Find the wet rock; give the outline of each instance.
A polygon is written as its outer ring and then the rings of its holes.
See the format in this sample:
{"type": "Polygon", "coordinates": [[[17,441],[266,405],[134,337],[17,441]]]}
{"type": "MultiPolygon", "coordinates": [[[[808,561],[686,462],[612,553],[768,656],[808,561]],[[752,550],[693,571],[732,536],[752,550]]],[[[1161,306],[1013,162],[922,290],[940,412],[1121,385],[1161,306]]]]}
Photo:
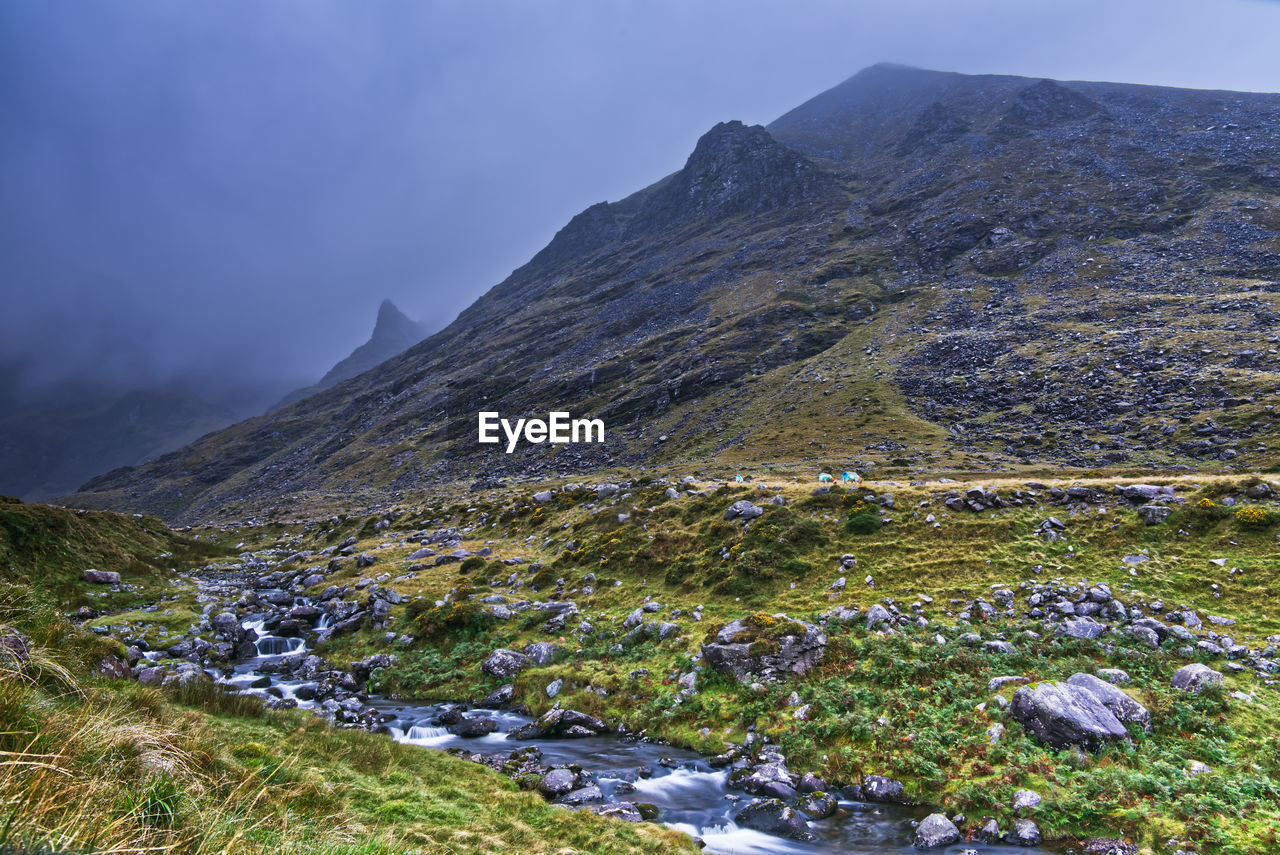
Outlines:
{"type": "Polygon", "coordinates": [[[643,822],[643,817],[635,804],[628,802],[618,802],[591,808],[593,812],[599,815],[629,822],[643,822]]]}
{"type": "Polygon", "coordinates": [[[913,837],[913,844],[915,848],[925,850],[944,847],[959,842],[963,839],[959,830],[951,820],[941,813],[935,813],[928,816],[916,827],[913,837]]]}
{"type": "Polygon", "coordinates": [[[898,780],[877,775],[866,775],[861,787],[864,800],[871,802],[899,804],[907,804],[904,785],[898,780]]]}
{"type": "Polygon", "coordinates": [[[1014,821],[1013,826],[1005,837],[1005,842],[1011,845],[1031,847],[1039,845],[1042,841],[1042,834],[1034,821],[1027,819],[1019,819],[1014,821]]]}
{"type": "Polygon", "coordinates": [[[595,802],[599,802],[603,800],[603,795],[599,787],[594,784],[577,789],[564,796],[559,799],[559,803],[570,806],[577,806],[595,802]]]}
{"type": "Polygon", "coordinates": [[[538,788],[544,795],[553,798],[566,795],[577,787],[579,780],[579,775],[568,768],[556,768],[545,775],[539,783],[538,788]]]}
{"type": "Polygon", "coordinates": [[[808,842],[815,839],[814,835],[809,831],[807,822],[803,814],[776,798],[754,799],[735,816],[735,822],[741,826],[803,842],[808,842]]]}
{"type": "Polygon", "coordinates": [[[579,738],[602,734],[608,730],[607,725],[598,718],[579,711],[557,708],[548,711],[536,720],[512,731],[509,735],[509,739],[520,740],[551,738],[579,738]]]}
{"type": "Polygon", "coordinates": [[[449,727],[450,732],[462,738],[477,738],[485,736],[497,730],[498,725],[497,721],[491,718],[479,717],[464,718],[456,724],[449,727]]]}

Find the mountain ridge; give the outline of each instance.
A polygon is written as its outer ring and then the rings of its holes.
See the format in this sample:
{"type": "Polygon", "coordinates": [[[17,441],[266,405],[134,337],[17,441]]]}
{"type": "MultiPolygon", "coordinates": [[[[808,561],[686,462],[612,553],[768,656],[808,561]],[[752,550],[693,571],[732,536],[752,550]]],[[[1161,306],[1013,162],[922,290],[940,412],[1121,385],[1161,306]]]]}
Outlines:
{"type": "Polygon", "coordinates": [[[93,480],[67,501],[143,509],[186,520],[300,492],[419,489],[441,481],[545,477],[621,466],[708,462],[736,466],[842,462],[910,474],[938,468],[1003,469],[1027,465],[1192,467],[1261,463],[1275,430],[1262,400],[1273,390],[1273,355],[1253,346],[1258,322],[1276,316],[1280,252],[1278,96],[957,74],[872,66],[761,128],[723,122],[704,135],[682,169],[619,202],[595,204],[569,221],[543,250],[461,313],[454,323],[372,370],[260,419],[244,422],[139,469],[113,472],[93,480]],[[475,413],[482,408],[529,415],[560,407],[605,418],[611,429],[605,446],[534,448],[511,456],[488,454],[474,443],[475,413]],[[1167,327],[1161,354],[1134,331],[1153,322],[1167,327]]]}

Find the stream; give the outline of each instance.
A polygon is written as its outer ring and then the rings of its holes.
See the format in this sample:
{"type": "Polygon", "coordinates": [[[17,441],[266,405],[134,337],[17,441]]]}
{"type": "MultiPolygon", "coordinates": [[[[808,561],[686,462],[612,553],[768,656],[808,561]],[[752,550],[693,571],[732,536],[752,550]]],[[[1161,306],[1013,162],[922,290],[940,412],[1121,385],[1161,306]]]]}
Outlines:
{"type": "MultiPolygon", "coordinates": [[[[508,740],[508,732],[531,721],[529,717],[503,710],[474,710],[463,715],[496,719],[499,730],[479,738],[464,738],[431,723],[451,704],[394,702],[371,695],[365,705],[382,712],[386,730],[397,741],[439,750],[461,748],[474,753],[505,753],[532,745],[541,750],[545,764],[576,764],[592,777],[604,796],[604,802],[623,801],[653,804],[662,823],[706,841],[707,851],[724,855],[762,855],[768,853],[879,855],[883,853],[919,852],[910,845],[914,823],[929,813],[927,809],[841,800],[834,816],[809,823],[816,840],[802,843],[735,825],[733,815],[752,798],[727,788],[729,769],[714,769],[696,752],[615,736],[562,739],[508,740]]],[[[264,635],[261,615],[244,619],[241,626],[256,633],[257,656],[243,660],[217,680],[237,692],[295,699],[301,708],[316,708],[305,689],[316,683],[281,679],[260,669],[288,655],[309,652],[304,639],[264,635]]],[[[948,855],[995,854],[1048,855],[1053,849],[971,843],[963,843],[931,851],[948,855]]],[[[324,629],[328,618],[323,616],[317,629],[324,629]]]]}

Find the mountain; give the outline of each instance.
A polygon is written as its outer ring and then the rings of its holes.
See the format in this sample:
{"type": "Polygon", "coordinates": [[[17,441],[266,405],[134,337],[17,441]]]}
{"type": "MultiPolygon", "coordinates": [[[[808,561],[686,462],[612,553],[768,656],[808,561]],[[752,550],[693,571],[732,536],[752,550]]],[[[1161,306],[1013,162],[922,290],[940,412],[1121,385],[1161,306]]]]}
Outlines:
{"type": "Polygon", "coordinates": [[[97,477],[66,501],[193,519],[277,503],[287,495],[416,490],[438,482],[574,474],[610,466],[857,467],[907,477],[952,469],[986,471],[1045,467],[1195,469],[1272,466],[1278,436],[1273,408],[1280,302],[1280,96],[937,72],[883,65],[867,69],[762,128],[729,121],[710,129],[678,172],[618,202],[595,204],[571,220],[545,248],[437,333],[370,370],[265,416],[242,422],[149,463],[97,477]],[[476,415],[483,408],[522,418],[561,409],[606,420],[604,445],[526,446],[512,454],[476,442],[476,415]]]}
{"type": "Polygon", "coordinates": [[[420,341],[428,335],[428,328],[408,318],[389,300],[383,300],[379,308],[373,332],[370,339],[336,364],[315,385],[290,392],[274,409],[279,409],[363,373],[420,341]]]}

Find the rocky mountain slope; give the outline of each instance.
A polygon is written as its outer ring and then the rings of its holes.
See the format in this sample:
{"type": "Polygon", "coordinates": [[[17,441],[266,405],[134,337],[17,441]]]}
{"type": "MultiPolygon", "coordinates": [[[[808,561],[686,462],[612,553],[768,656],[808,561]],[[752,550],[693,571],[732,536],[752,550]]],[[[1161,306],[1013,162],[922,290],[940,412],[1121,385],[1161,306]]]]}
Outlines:
{"type": "Polygon", "coordinates": [[[359,375],[407,349],[426,337],[428,331],[425,326],[406,317],[391,300],[383,300],[379,307],[374,329],[370,339],[337,363],[314,385],[290,392],[275,408],[284,407],[359,375]]]}
{"type": "Polygon", "coordinates": [[[612,466],[697,461],[757,470],[772,465],[859,467],[906,475],[946,469],[996,470],[1030,466],[1181,468],[1272,465],[1276,440],[1274,410],[1280,281],[1280,96],[956,74],[874,65],[763,128],[724,122],[707,133],[679,172],[619,202],[596,204],[571,220],[541,252],[433,336],[371,370],[271,414],[230,427],[150,463],[97,477],[67,501],[195,519],[304,492],[414,489],[442,481],[550,476],[612,466]],[[605,445],[531,446],[510,455],[475,441],[479,409],[531,417],[557,408],[606,420],[605,445]]]}

